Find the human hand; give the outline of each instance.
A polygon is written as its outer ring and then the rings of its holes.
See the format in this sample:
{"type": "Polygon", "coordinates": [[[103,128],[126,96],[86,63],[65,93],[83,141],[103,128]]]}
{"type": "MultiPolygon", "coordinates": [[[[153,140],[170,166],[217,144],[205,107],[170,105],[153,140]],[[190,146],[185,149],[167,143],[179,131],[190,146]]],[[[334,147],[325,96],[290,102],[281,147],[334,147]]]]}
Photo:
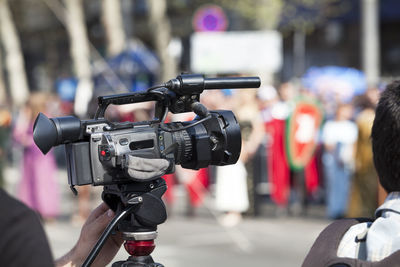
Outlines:
{"type": "MultiPolygon", "coordinates": [[[[82,228],[79,240],[72,250],[60,259],[56,260],[55,265],[59,267],[62,266],[66,267],[69,266],[81,266],[104,230],[109,223],[115,216],[114,212],[104,203],[102,203],[91,213],[82,228]]],[[[114,257],[120,248],[123,242],[120,232],[116,235],[110,235],[100,252],[91,266],[94,267],[106,266],[114,257]]]]}
{"type": "Polygon", "coordinates": [[[160,177],[165,174],[170,164],[168,160],[164,159],[155,159],[143,158],[129,155],[126,163],[127,171],[129,175],[132,179],[143,181],[151,180],[156,177],[160,177]]]}

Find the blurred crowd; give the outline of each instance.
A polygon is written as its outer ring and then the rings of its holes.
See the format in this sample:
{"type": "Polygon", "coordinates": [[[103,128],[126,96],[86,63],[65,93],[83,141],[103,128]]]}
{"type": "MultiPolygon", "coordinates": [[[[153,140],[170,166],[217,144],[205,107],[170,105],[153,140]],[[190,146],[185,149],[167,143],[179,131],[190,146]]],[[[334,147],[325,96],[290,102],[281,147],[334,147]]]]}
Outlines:
{"type": "MultiPolygon", "coordinates": [[[[380,189],[372,160],[372,154],[369,136],[380,91],[373,87],[344,99],[339,96],[327,98],[295,81],[274,85],[263,84],[260,89],[220,90],[205,91],[201,96],[201,101],[209,110],[222,109],[233,110],[241,127],[242,148],[239,160],[235,165],[219,167],[212,166],[197,171],[184,169],[177,165],[176,173],[164,176],[169,187],[164,199],[171,208],[176,202],[176,190],[179,185],[187,191],[188,215],[196,215],[196,209],[210,199],[222,223],[228,226],[237,224],[243,216],[263,216],[265,203],[274,207],[275,216],[307,216],[309,207],[315,205],[325,207],[325,216],[330,219],[346,217],[372,217],[375,210],[384,198],[384,193],[380,189]]],[[[24,108],[13,114],[5,105],[0,108],[0,184],[4,186],[4,170],[5,166],[20,166],[18,181],[16,196],[39,213],[44,220],[55,220],[60,214],[60,190],[57,181],[57,168],[66,168],[61,151],[50,151],[45,157],[32,141],[32,126],[39,111],[50,117],[69,115],[73,114],[73,102],[61,100],[59,96],[35,91],[30,97],[24,108]],[[21,157],[16,157],[11,154],[20,151],[21,157]]],[[[115,106],[108,110],[107,117],[114,121],[140,121],[150,119],[154,112],[151,103],[137,105],[115,106]]],[[[80,188],[77,213],[72,216],[72,220],[82,222],[87,216],[90,209],[90,186],[80,188]]],[[[168,121],[182,121],[194,119],[193,113],[169,115],[168,121]]]]}

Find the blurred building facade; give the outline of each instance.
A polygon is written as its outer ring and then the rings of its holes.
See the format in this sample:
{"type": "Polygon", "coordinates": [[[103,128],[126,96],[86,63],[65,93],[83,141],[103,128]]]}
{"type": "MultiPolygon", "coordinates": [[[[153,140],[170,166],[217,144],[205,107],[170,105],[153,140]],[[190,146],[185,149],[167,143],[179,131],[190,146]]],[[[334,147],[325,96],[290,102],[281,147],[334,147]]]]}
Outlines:
{"type": "MultiPolygon", "coordinates": [[[[283,0],[281,7],[278,28],[283,36],[283,48],[284,60],[281,73],[278,78],[285,80],[304,72],[311,66],[335,65],[353,67],[358,69],[362,68],[361,41],[361,5],[363,0],[340,0],[306,1],[314,4],[298,4],[297,1],[283,0]],[[296,55],[296,47],[303,42],[303,57],[296,55]],[[299,69],[296,74],[295,65],[297,60],[301,60],[299,69]],[[303,34],[303,38],[297,38],[299,31],[303,34]]],[[[9,2],[20,38],[22,46],[29,83],[31,90],[42,90],[51,91],[53,87],[53,81],[60,77],[60,73],[66,76],[72,75],[71,59],[68,53],[69,42],[64,25],[57,17],[62,11],[62,6],[59,1],[47,0],[40,1],[30,0],[15,0],[9,2]]],[[[382,0],[377,2],[379,6],[379,37],[381,66],[380,68],[382,76],[397,76],[400,72],[400,38],[396,31],[400,23],[400,2],[393,0],[382,0]]],[[[190,44],[189,39],[193,31],[191,23],[193,12],[206,1],[197,0],[168,1],[168,13],[171,24],[172,36],[180,39],[183,47],[179,69],[186,71],[190,71],[190,44]]],[[[144,0],[131,1],[127,0],[121,0],[125,31],[130,38],[135,36],[151,47],[153,46],[148,20],[148,3],[144,0]]],[[[87,28],[90,41],[102,55],[106,54],[104,29],[101,25],[101,6],[98,0],[83,1],[87,28]]],[[[225,0],[213,1],[224,6],[229,22],[227,31],[254,30],[259,30],[261,25],[254,22],[258,19],[246,17],[229,7],[225,0]]]]}
{"type": "MultiPolygon", "coordinates": [[[[362,15],[362,6],[363,2],[372,2],[368,0],[342,0],[338,1],[326,1],[331,2],[331,6],[325,8],[320,10],[315,10],[311,8],[298,7],[297,20],[300,25],[306,25],[302,28],[306,32],[304,43],[306,57],[305,55],[303,70],[305,70],[312,66],[319,66],[332,65],[352,67],[358,69],[362,69],[362,27],[361,23],[362,15]],[[317,16],[321,16],[324,18],[319,20],[317,16]]],[[[400,72],[400,37],[396,34],[400,21],[400,2],[395,0],[384,0],[374,1],[378,8],[378,37],[379,46],[378,55],[380,59],[380,72],[382,77],[387,78],[399,76],[400,72]]],[[[296,75],[293,70],[295,35],[296,28],[287,26],[292,22],[293,17],[287,18],[283,15],[281,27],[284,38],[284,62],[281,79],[288,79],[296,75]]]]}

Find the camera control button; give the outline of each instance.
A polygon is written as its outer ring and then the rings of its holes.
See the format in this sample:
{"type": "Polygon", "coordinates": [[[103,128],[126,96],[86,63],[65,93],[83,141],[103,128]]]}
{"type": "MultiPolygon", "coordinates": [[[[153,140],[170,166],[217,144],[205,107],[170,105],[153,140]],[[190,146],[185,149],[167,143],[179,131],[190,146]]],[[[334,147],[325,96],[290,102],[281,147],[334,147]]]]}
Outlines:
{"type": "Polygon", "coordinates": [[[99,146],[99,157],[100,161],[107,161],[111,160],[111,154],[110,150],[108,146],[99,146]]]}
{"type": "Polygon", "coordinates": [[[123,146],[125,146],[129,144],[129,142],[127,138],[123,138],[119,140],[119,144],[123,146]]]}

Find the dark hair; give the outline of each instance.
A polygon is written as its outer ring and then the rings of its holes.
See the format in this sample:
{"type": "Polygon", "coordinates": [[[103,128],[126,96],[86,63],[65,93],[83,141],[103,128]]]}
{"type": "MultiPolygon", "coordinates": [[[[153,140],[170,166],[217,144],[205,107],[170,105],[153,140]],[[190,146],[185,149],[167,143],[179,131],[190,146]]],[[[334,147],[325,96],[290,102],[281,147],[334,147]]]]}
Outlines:
{"type": "Polygon", "coordinates": [[[382,94],[376,109],[376,113],[372,128],[371,136],[372,142],[373,158],[380,182],[383,187],[388,193],[394,191],[400,191],[400,81],[395,81],[388,85],[386,89],[382,94]]]}

